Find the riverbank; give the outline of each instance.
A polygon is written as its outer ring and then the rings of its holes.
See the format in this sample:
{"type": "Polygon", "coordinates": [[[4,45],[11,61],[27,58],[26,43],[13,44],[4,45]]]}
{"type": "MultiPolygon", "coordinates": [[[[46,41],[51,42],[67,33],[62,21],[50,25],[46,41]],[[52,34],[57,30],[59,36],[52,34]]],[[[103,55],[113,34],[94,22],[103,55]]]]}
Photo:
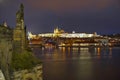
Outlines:
{"type": "Polygon", "coordinates": [[[27,69],[16,71],[13,72],[12,80],[20,80],[18,79],[23,80],[43,80],[42,73],[43,75],[43,69],[42,71],[43,65],[41,64],[39,64],[37,65],[31,69],[27,69]]]}

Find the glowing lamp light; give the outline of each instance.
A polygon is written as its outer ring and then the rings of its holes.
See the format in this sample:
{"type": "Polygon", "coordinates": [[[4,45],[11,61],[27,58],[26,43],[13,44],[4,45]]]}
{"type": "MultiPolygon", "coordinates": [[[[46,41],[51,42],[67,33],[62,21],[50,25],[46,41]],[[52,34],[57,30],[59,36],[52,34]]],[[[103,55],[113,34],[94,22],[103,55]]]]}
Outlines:
{"type": "Polygon", "coordinates": [[[75,31],[72,31],[72,33],[75,33],[75,31]]]}

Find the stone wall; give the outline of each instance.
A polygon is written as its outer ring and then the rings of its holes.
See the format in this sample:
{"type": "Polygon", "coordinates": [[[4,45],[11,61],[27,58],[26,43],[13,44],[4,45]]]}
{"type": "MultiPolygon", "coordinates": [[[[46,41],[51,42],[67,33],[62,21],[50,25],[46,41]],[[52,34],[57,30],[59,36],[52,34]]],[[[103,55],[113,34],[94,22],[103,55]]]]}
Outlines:
{"type": "Polygon", "coordinates": [[[38,65],[34,67],[33,68],[28,70],[28,69],[17,71],[13,72],[13,75],[12,80],[43,80],[42,75],[43,73],[42,68],[42,64],[40,65],[38,65]]]}

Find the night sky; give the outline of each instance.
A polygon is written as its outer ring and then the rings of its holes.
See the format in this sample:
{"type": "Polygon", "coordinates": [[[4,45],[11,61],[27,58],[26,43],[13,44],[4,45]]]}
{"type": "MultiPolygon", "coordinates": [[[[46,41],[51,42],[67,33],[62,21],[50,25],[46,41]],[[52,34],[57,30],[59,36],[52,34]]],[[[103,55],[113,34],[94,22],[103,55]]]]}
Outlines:
{"type": "Polygon", "coordinates": [[[16,23],[16,18],[15,20],[16,14],[17,10],[18,11],[20,3],[23,3],[24,5],[25,19],[25,23],[27,27],[27,30],[30,31],[35,34],[49,32],[53,32],[53,29],[58,26],[59,28],[63,29],[67,32],[72,32],[73,30],[76,32],[84,32],[91,33],[96,32],[99,34],[107,34],[120,33],[120,0],[0,0],[0,24],[4,23],[3,22],[3,21],[7,21],[7,23],[11,28],[15,27],[16,23]]]}

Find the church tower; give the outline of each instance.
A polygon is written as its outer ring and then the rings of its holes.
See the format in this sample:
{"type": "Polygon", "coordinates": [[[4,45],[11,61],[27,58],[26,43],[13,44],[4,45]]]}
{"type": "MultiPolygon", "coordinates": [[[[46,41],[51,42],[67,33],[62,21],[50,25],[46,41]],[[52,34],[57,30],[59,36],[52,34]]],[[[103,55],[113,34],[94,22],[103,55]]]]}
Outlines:
{"type": "Polygon", "coordinates": [[[24,7],[22,3],[20,6],[20,9],[17,11],[16,16],[16,26],[13,31],[13,36],[14,46],[14,50],[19,53],[21,53],[25,50],[26,44],[26,28],[24,24],[24,7]]]}

